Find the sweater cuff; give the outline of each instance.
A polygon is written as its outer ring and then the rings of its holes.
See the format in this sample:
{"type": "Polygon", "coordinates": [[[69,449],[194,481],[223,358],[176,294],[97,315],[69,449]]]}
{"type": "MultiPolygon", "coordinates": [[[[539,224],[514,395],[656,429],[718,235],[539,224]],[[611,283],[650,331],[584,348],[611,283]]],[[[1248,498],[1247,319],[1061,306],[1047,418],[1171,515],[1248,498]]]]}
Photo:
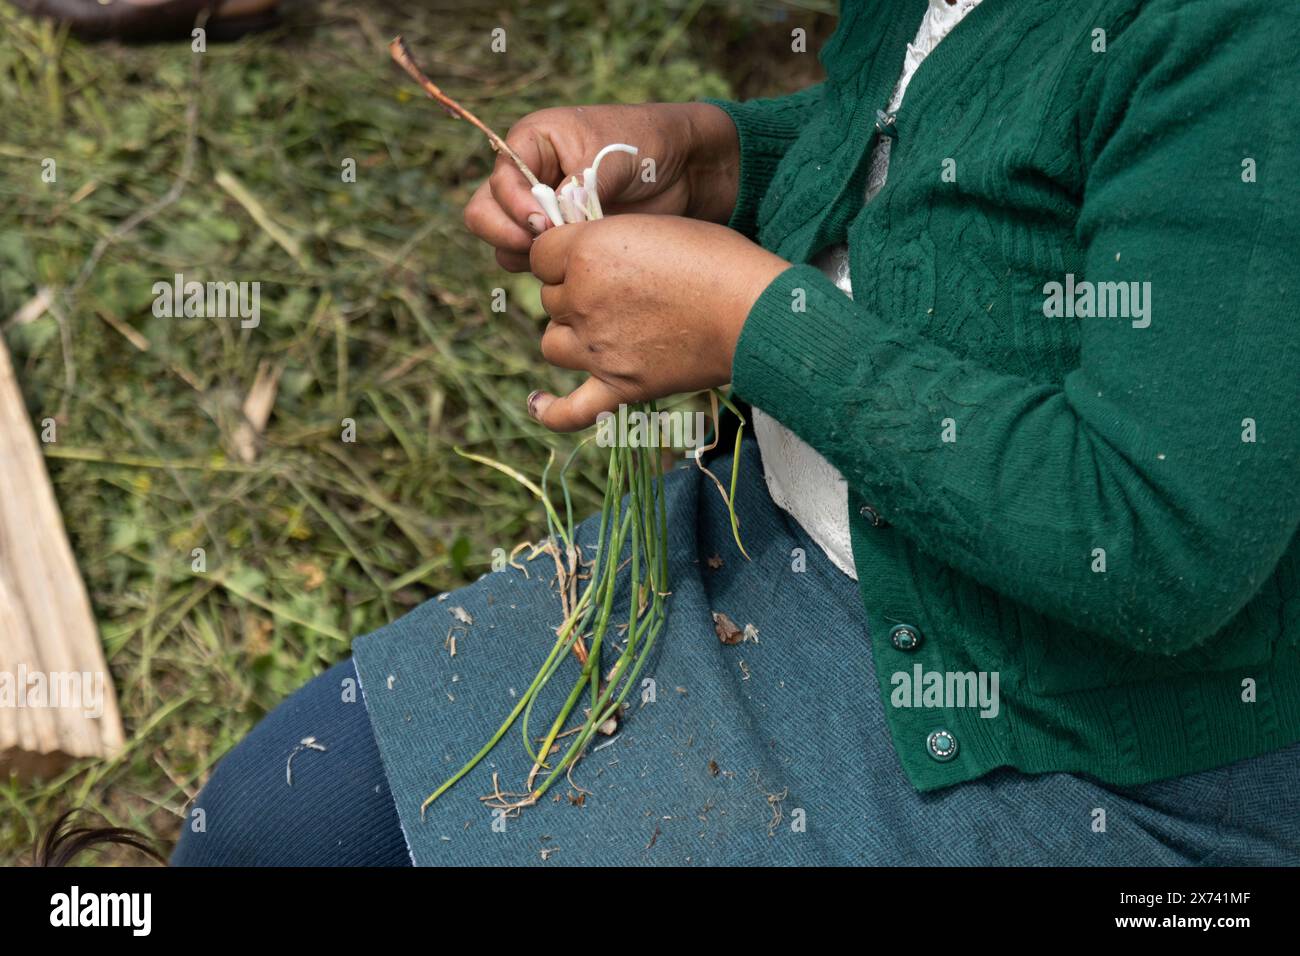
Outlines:
{"type": "Polygon", "coordinates": [[[855,350],[848,345],[861,335],[860,318],[849,299],[816,267],[805,264],[791,266],[776,277],[753,304],[740,335],[733,360],[733,387],[743,399],[771,414],[798,433],[809,411],[829,403],[856,376],[855,350]]]}
{"type": "Polygon", "coordinates": [[[728,114],[737,129],[740,153],[740,172],[737,199],[728,227],[752,239],[756,237],[758,208],[779,163],[798,135],[801,123],[806,118],[805,111],[788,108],[781,100],[728,101],[709,98],[702,101],[718,107],[728,114]]]}

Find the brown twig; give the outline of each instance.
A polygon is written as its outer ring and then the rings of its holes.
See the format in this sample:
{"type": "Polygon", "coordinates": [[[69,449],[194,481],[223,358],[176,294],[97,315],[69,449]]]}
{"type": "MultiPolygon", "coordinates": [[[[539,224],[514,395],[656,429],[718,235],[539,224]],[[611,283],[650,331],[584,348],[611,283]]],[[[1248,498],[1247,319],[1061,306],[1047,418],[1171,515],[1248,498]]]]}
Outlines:
{"type": "Polygon", "coordinates": [[[497,152],[510,158],[532,186],[541,185],[537,177],[517,153],[507,145],[504,140],[471,112],[441,90],[415,62],[402,37],[397,35],[389,44],[390,55],[425,91],[428,95],[439,103],[454,117],[464,119],[483,133],[497,152]]]}

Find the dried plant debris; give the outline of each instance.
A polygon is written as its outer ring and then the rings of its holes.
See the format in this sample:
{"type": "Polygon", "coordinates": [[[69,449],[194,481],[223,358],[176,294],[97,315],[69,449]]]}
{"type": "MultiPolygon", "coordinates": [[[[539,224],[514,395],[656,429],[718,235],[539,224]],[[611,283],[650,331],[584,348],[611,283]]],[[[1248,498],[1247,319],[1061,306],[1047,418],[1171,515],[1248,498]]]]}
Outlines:
{"type": "Polygon", "coordinates": [[[768,836],[772,837],[784,818],[784,811],[782,805],[789,795],[789,788],[787,787],[778,792],[769,792],[763,785],[759,772],[756,770],[751,773],[750,777],[754,785],[764,797],[771,811],[771,817],[768,824],[768,836]]]}
{"type": "Polygon", "coordinates": [[[712,615],[715,631],[720,641],[726,645],[735,645],[741,643],[744,638],[744,632],[729,616],[721,612],[713,611],[712,615]]]}
{"type": "Polygon", "coordinates": [[[326,752],[327,748],[318,742],[314,736],[309,736],[302,739],[289,755],[286,762],[286,782],[288,786],[292,787],[292,764],[295,757],[300,753],[306,750],[312,750],[322,752],[326,752]]]}

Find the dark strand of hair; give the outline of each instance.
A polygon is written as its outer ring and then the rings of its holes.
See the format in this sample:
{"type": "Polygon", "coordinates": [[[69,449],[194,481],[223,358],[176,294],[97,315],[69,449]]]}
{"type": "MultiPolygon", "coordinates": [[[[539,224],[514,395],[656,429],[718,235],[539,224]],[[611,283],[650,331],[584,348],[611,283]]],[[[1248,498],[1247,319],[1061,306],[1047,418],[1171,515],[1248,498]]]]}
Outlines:
{"type": "Polygon", "coordinates": [[[41,867],[67,867],[84,852],[110,845],[117,845],[129,847],[165,866],[167,861],[150,843],[145,835],[129,828],[117,827],[70,827],[72,817],[80,811],[73,809],[62,813],[38,839],[33,851],[34,865],[41,867]]]}

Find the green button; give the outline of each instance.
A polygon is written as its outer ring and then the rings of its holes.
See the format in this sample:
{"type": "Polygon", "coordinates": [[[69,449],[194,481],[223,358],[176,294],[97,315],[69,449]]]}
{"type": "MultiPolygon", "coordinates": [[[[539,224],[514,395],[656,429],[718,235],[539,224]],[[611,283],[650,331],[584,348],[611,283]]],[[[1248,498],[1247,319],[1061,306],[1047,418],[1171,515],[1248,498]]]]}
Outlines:
{"type": "Polygon", "coordinates": [[[957,755],[959,748],[957,740],[952,733],[944,729],[940,729],[931,733],[927,739],[927,750],[934,759],[940,762],[946,762],[952,759],[957,755]]]}
{"type": "Polygon", "coordinates": [[[890,640],[893,647],[898,650],[908,652],[916,650],[921,644],[923,640],[921,632],[913,626],[906,624],[898,624],[890,630],[890,640]]]}

